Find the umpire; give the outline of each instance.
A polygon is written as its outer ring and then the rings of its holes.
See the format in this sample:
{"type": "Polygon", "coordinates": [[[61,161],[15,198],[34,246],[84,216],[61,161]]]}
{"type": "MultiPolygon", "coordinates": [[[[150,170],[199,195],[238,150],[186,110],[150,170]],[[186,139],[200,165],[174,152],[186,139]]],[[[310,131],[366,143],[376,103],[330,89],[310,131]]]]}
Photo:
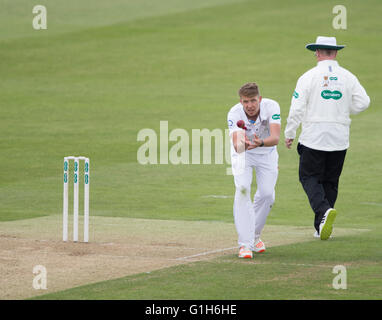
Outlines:
{"type": "Polygon", "coordinates": [[[299,179],[308,197],[311,207],[315,214],[314,225],[316,232],[314,236],[326,241],[330,237],[337,212],[334,207],[337,198],[339,181],[349,143],[350,114],[357,114],[367,109],[370,103],[370,99],[355,75],[340,66],[336,60],[337,52],[346,46],[336,44],[336,37],[326,37],[318,36],[315,43],[305,45],[308,50],[314,51],[318,62],[317,66],[304,73],[298,80],[292,99],[287,123],[284,134],[286,147],[290,149],[295,138],[298,127],[302,122],[302,130],[298,141],[297,150],[300,157],[299,168],[299,179]]]}

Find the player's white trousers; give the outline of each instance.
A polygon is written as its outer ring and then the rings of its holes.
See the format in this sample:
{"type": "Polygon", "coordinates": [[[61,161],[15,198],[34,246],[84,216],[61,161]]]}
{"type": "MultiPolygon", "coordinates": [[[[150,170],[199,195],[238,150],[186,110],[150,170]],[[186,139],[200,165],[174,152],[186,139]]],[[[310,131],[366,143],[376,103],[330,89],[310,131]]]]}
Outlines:
{"type": "MultiPolygon", "coordinates": [[[[276,148],[266,154],[252,154],[245,152],[245,161],[242,165],[242,170],[233,170],[235,187],[236,188],[233,209],[235,226],[238,234],[238,242],[239,246],[246,246],[253,251],[255,241],[259,238],[263,229],[268,215],[275,200],[275,187],[278,175],[278,155],[276,148]],[[257,189],[252,204],[251,197],[251,187],[253,175],[253,170],[255,170],[256,176],[256,181],[257,189]]],[[[238,163],[237,159],[232,159],[232,165],[237,167],[238,163]]]]}

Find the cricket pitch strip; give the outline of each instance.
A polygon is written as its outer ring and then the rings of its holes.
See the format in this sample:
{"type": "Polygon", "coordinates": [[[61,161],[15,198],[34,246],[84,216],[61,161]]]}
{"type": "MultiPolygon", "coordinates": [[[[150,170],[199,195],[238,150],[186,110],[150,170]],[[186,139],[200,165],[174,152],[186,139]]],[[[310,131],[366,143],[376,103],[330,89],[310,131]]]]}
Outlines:
{"type": "MultiPolygon", "coordinates": [[[[234,224],[214,221],[187,221],[96,217],[90,217],[90,232],[89,243],[62,242],[62,215],[52,215],[33,219],[5,222],[0,222],[0,299],[23,299],[101,281],[113,279],[144,272],[148,272],[185,263],[209,259],[222,255],[237,255],[236,231],[234,224]],[[35,290],[32,285],[34,277],[33,268],[37,265],[43,265],[47,271],[47,290],[35,290]]],[[[268,249],[273,246],[286,245],[300,242],[313,241],[313,227],[301,227],[266,225],[262,237],[268,249]]],[[[367,230],[335,228],[333,235],[337,236],[360,233],[367,230]]],[[[69,233],[70,240],[73,234],[69,233]]]]}

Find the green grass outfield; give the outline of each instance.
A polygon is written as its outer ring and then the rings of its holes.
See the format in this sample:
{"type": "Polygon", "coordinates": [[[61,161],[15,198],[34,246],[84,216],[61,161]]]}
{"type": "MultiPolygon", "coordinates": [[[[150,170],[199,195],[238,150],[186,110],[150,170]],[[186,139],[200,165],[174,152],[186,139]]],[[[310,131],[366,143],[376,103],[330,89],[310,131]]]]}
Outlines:
{"type": "MultiPolygon", "coordinates": [[[[337,55],[339,63],[357,75],[371,97],[371,108],[352,119],[350,146],[340,184],[340,191],[336,207],[338,211],[336,226],[371,230],[360,235],[339,237],[326,242],[316,241],[276,247],[250,261],[240,261],[234,256],[225,256],[76,288],[39,297],[46,299],[382,299],[382,184],[381,73],[381,2],[376,0],[340,2],[347,7],[347,30],[334,30],[332,25],[334,1],[303,1],[167,0],[157,1],[139,0],[106,2],[102,1],[38,1],[48,9],[48,30],[35,31],[32,27],[32,4],[28,1],[2,0],[0,14],[0,164],[0,221],[20,220],[60,214],[62,209],[62,162],[65,155],[85,155],[91,158],[91,215],[102,216],[193,221],[214,220],[232,223],[232,198],[211,198],[206,195],[232,196],[234,192],[233,177],[226,174],[227,165],[140,165],[137,161],[137,150],[143,143],[136,140],[139,130],[150,127],[159,133],[159,120],[168,121],[169,129],[226,129],[226,112],[238,101],[237,90],[244,82],[258,81],[262,95],[280,102],[283,132],[292,94],[298,77],[316,64],[313,54],[304,48],[306,43],[315,41],[317,35],[335,35],[339,43],[348,46],[337,55]],[[334,290],[332,268],[337,265],[346,265],[348,275],[348,290],[334,290]]],[[[298,180],[298,157],[296,151],[284,148],[282,136],[278,150],[280,171],[275,204],[266,223],[273,225],[311,226],[313,215],[298,180]]]]}

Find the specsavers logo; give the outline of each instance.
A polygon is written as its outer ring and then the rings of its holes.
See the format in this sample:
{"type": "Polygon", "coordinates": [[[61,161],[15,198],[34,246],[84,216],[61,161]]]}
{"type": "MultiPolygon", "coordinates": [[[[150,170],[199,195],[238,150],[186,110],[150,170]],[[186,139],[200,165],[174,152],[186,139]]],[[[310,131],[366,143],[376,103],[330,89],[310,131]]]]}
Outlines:
{"type": "Polygon", "coordinates": [[[321,97],[328,100],[328,99],[332,99],[337,100],[341,99],[342,95],[341,91],[334,90],[336,91],[324,90],[321,92],[321,97]]]}

